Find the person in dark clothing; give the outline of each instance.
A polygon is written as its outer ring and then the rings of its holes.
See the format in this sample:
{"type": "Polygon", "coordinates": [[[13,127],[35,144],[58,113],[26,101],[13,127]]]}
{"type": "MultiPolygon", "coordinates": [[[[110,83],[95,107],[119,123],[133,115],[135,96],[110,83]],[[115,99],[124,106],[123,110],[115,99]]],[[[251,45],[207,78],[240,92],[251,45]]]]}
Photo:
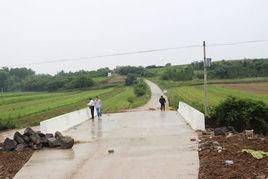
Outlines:
{"type": "Polygon", "coordinates": [[[88,104],[88,106],[91,112],[91,117],[92,115],[91,119],[94,120],[94,110],[95,102],[91,97],[90,100],[88,104]]]}
{"type": "Polygon", "coordinates": [[[162,95],[159,100],[159,101],[161,105],[161,111],[165,111],[165,105],[166,101],[164,97],[162,95]]]}

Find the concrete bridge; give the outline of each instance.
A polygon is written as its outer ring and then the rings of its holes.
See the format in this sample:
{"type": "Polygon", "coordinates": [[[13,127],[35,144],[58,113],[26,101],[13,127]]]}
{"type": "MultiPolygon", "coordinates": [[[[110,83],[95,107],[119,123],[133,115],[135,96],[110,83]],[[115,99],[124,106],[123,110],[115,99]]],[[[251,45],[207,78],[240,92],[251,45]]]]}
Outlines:
{"type": "Polygon", "coordinates": [[[89,120],[63,133],[69,135],[75,138],[76,143],[71,150],[48,149],[35,152],[31,158],[17,174],[14,178],[49,178],[64,179],[68,178],[103,179],[117,179],[158,178],[177,179],[198,178],[199,161],[196,141],[191,141],[190,138],[197,138],[197,134],[190,128],[180,114],[175,111],[169,111],[149,110],[149,108],[159,108],[158,100],[162,92],[158,86],[150,81],[145,81],[149,84],[152,93],[151,100],[144,106],[128,112],[103,115],[102,119],[93,121],[89,120]]]}

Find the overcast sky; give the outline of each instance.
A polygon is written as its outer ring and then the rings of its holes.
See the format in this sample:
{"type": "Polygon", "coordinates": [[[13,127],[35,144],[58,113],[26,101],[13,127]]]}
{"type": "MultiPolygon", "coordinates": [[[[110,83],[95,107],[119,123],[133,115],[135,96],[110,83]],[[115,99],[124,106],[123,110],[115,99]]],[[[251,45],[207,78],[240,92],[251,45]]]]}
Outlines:
{"type": "MultiPolygon", "coordinates": [[[[0,66],[16,67],[21,64],[32,63],[69,58],[75,58],[140,50],[144,50],[191,45],[202,45],[202,41],[206,40],[207,44],[254,40],[268,40],[268,0],[262,0],[155,0],[0,0],[0,66]]],[[[102,67],[114,67],[120,65],[162,65],[169,62],[173,64],[182,64],[189,63],[195,60],[202,60],[202,48],[184,49],[124,56],[92,59],[48,64],[26,65],[39,73],[49,73],[53,74],[61,70],[69,71],[90,70],[102,67]]],[[[213,47],[207,48],[207,56],[214,60],[227,59],[252,58],[268,57],[268,43],[257,43],[237,46],[213,47]]]]}

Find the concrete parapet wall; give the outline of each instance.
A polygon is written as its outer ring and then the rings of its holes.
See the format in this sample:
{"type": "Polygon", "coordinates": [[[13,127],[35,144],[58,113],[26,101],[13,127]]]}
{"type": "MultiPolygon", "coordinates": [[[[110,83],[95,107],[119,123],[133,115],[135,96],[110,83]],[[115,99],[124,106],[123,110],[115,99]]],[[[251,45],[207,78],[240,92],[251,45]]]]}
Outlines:
{"type": "Polygon", "coordinates": [[[53,133],[57,131],[64,131],[73,127],[89,119],[90,117],[90,112],[88,108],[86,108],[79,110],[75,111],[59,116],[53,118],[40,122],[40,128],[41,132],[46,133],[53,133]]]}
{"type": "Polygon", "coordinates": [[[179,106],[178,111],[186,121],[192,128],[192,129],[197,130],[205,130],[205,118],[204,114],[187,104],[183,102],[179,102],[179,106]]]}

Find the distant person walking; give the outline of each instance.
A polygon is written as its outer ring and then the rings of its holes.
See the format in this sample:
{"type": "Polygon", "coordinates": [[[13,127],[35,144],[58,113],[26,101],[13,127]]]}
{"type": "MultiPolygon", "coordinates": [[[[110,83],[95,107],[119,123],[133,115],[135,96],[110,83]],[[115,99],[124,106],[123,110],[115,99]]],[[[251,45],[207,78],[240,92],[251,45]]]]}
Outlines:
{"type": "Polygon", "coordinates": [[[91,112],[91,119],[94,120],[94,110],[95,102],[91,97],[90,100],[88,104],[88,106],[91,112]]]}
{"type": "Polygon", "coordinates": [[[102,114],[101,113],[101,104],[102,106],[100,98],[97,96],[95,101],[95,105],[94,105],[96,109],[98,118],[99,120],[102,114]]]}
{"type": "Polygon", "coordinates": [[[159,100],[159,101],[161,105],[161,109],[160,107],[161,111],[165,111],[165,105],[166,101],[164,97],[162,95],[159,100]]]}

